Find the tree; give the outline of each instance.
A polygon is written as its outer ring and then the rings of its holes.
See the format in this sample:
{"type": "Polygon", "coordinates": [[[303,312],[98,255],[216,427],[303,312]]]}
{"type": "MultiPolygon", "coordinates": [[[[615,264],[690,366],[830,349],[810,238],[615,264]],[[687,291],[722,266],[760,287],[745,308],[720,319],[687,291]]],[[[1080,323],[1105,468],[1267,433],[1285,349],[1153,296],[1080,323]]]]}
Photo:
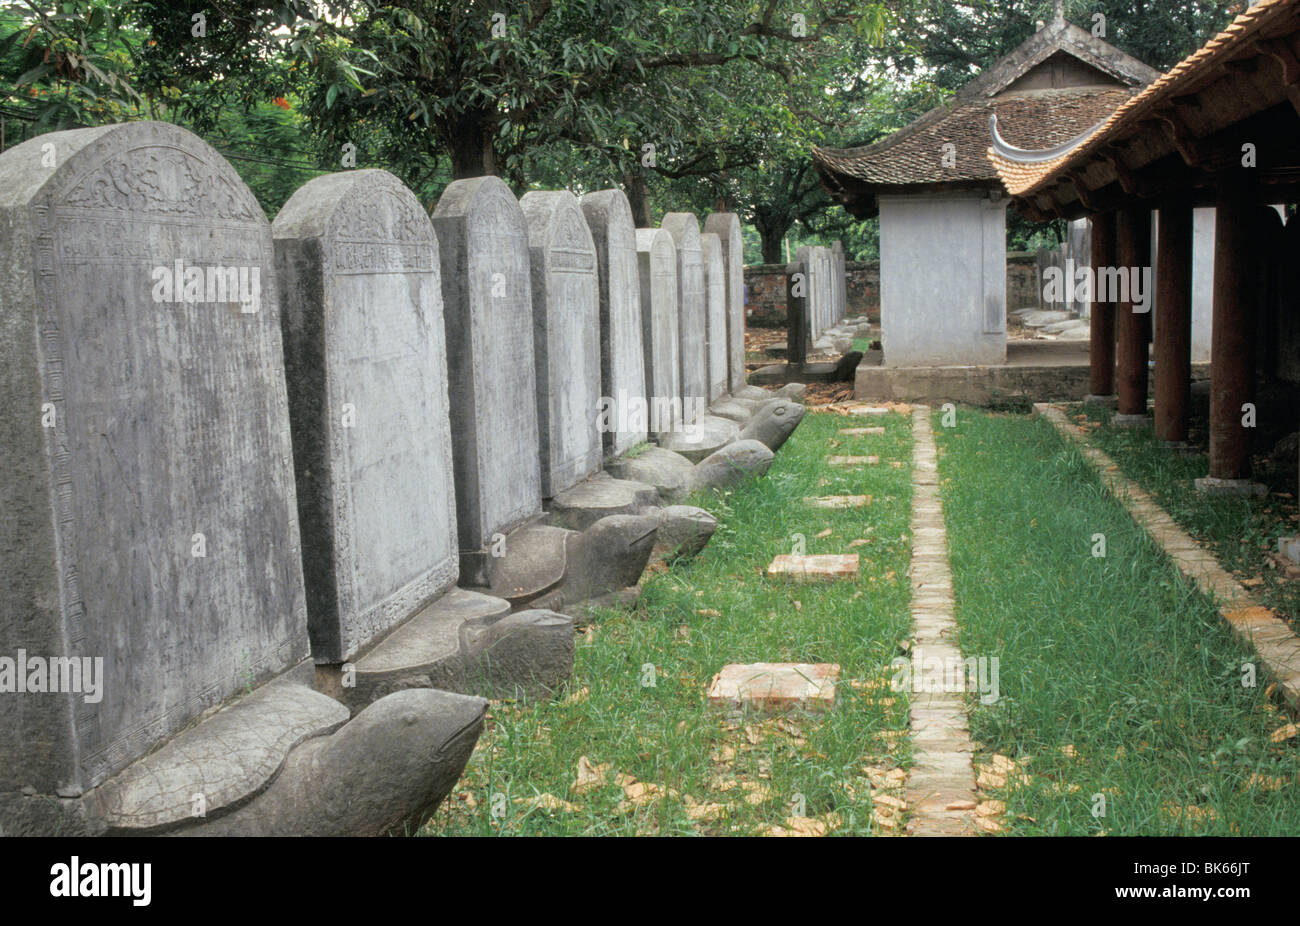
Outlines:
{"type": "MultiPolygon", "coordinates": [[[[782,261],[781,241],[796,227],[815,240],[847,239],[868,250],[862,223],[845,214],[826,193],[810,159],[811,146],[852,137],[855,144],[873,141],[925,109],[921,101],[933,98],[932,88],[922,80],[901,88],[890,87],[873,64],[881,52],[878,43],[888,20],[882,20],[876,30],[834,30],[819,44],[808,66],[788,78],[763,72],[734,87],[723,80],[717,102],[698,120],[705,125],[751,124],[759,128],[746,143],[748,158],[729,168],[673,183],[666,188],[674,202],[689,201],[703,210],[716,202],[728,204],[759,232],[762,261],[770,263],[782,261]]],[[[726,75],[710,75],[711,83],[726,75]]]]}
{"type": "MultiPolygon", "coordinates": [[[[901,9],[888,41],[890,66],[901,75],[925,73],[934,84],[954,91],[982,69],[1005,55],[1031,36],[1040,22],[1046,22],[1054,16],[1055,0],[919,0],[901,9]]],[[[1101,38],[1159,70],[1166,70],[1205,43],[1246,7],[1244,0],[1064,0],[1062,11],[1066,19],[1090,31],[1097,30],[1101,38]]]]}
{"type": "Polygon", "coordinates": [[[532,150],[562,141],[574,147],[576,155],[615,161],[626,168],[639,161],[645,132],[670,156],[683,143],[671,128],[692,123],[699,110],[699,85],[683,75],[731,64],[787,76],[802,67],[811,50],[835,27],[880,18],[880,5],[824,0],[798,8],[791,0],[765,0],[761,8],[740,0],[664,4],[647,0],[531,0],[499,13],[500,5],[421,0],[399,5],[375,0],[348,2],[334,33],[339,41],[318,43],[321,59],[306,104],[316,127],[338,140],[360,122],[379,122],[387,132],[386,156],[433,146],[449,154],[453,176],[520,173],[532,150]],[[345,66],[366,77],[359,86],[348,78],[345,66]]]}
{"type": "Polygon", "coordinates": [[[103,0],[68,0],[57,4],[28,2],[0,12],[0,96],[31,117],[38,132],[133,118],[142,100],[130,81],[137,46],[130,39],[121,11],[103,0]]]}

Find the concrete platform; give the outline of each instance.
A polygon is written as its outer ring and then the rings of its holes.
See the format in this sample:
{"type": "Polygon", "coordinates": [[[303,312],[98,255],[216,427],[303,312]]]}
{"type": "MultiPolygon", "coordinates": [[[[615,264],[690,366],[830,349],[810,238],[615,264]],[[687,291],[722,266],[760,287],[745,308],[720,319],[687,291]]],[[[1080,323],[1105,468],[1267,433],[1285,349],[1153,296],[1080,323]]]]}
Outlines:
{"type": "MultiPolygon", "coordinates": [[[[1034,340],[1007,341],[1007,361],[998,365],[921,367],[890,367],[871,355],[865,356],[855,372],[855,399],[935,403],[948,401],[988,407],[1015,401],[1081,401],[1089,392],[1090,379],[1088,341],[1034,340]]],[[[1210,364],[1192,364],[1192,381],[1208,379],[1210,364]]]]}
{"type": "Polygon", "coordinates": [[[838,367],[835,362],[825,361],[809,361],[800,367],[787,363],[782,363],[767,365],[751,373],[748,378],[748,384],[759,386],[775,386],[793,382],[802,383],[824,383],[836,381],[838,367]]]}

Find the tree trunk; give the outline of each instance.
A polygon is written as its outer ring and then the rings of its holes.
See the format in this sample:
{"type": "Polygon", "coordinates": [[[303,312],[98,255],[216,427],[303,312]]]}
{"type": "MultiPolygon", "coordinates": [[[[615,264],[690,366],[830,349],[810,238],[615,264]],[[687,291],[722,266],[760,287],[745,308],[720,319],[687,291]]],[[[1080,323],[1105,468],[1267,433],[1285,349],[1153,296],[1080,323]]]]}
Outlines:
{"type": "Polygon", "coordinates": [[[460,115],[451,129],[449,143],[453,179],[461,179],[498,174],[494,142],[496,126],[490,111],[470,111],[460,115]]]}
{"type": "Polygon", "coordinates": [[[643,171],[635,169],[624,173],[623,177],[625,190],[630,204],[635,228],[649,228],[654,227],[652,223],[649,192],[643,171]]]}
{"type": "Polygon", "coordinates": [[[781,247],[784,235],[780,234],[771,235],[765,230],[760,230],[761,240],[761,249],[762,261],[766,264],[779,264],[784,263],[781,247]]]}
{"type": "Polygon", "coordinates": [[[754,226],[760,236],[762,260],[767,264],[781,264],[785,263],[781,250],[781,246],[785,235],[792,223],[783,212],[758,207],[754,214],[754,226]]]}
{"type": "Polygon", "coordinates": [[[785,263],[781,247],[787,227],[777,227],[776,224],[759,220],[755,224],[760,236],[762,261],[766,264],[780,264],[785,263]]]}

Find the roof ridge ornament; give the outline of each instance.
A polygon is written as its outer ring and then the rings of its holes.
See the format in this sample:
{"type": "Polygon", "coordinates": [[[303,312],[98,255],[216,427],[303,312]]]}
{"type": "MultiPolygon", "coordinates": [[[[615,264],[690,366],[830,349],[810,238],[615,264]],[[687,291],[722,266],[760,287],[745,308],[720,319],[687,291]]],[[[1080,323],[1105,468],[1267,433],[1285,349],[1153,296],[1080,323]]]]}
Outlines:
{"type": "Polygon", "coordinates": [[[1006,160],[1016,163],[1029,164],[1039,164],[1054,160],[1068,154],[1087,140],[1103,126],[1110,118],[1104,119],[1077,136],[1059,145],[1049,149],[1035,150],[1023,149],[1010,144],[1001,135],[998,128],[998,118],[995,112],[989,116],[989,127],[994,153],[1006,160]]]}

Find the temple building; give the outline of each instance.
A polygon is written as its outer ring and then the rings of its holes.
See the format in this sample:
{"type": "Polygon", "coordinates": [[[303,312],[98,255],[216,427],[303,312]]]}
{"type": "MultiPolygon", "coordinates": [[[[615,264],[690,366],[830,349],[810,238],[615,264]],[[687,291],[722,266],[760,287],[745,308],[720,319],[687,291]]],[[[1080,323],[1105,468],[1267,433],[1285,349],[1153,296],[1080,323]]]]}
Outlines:
{"type": "Polygon", "coordinates": [[[849,149],[814,148],[812,158],[826,188],[855,217],[880,216],[882,348],[885,366],[943,366],[1004,363],[1006,356],[1006,191],[987,155],[990,116],[996,116],[1003,136],[1021,149],[1047,149],[1067,143],[1099,124],[1159,76],[1159,72],[1064,19],[1059,4],[1054,18],[1019,47],[975,78],[947,103],[874,145],[849,149]]]}
{"type": "Polygon", "coordinates": [[[994,134],[988,156],[1018,208],[1037,218],[1091,218],[1093,275],[1156,264],[1154,313],[1136,312],[1122,291],[1093,295],[1090,350],[1092,396],[1118,403],[1119,422],[1137,426],[1148,423],[1149,345],[1154,322],[1154,427],[1159,438],[1175,444],[1188,440],[1190,347],[1195,279],[1193,209],[1214,206],[1212,347],[1209,416],[1209,474],[1197,483],[1205,491],[1260,492],[1249,480],[1252,438],[1258,425],[1275,423],[1286,432],[1296,427],[1296,384],[1300,382],[1300,220],[1276,204],[1295,204],[1300,197],[1300,0],[1261,0],[1200,49],[1113,113],[1105,123],[1074,144],[1057,151],[1024,151],[994,134]],[[1156,253],[1150,252],[1154,214],[1156,253]]]}

